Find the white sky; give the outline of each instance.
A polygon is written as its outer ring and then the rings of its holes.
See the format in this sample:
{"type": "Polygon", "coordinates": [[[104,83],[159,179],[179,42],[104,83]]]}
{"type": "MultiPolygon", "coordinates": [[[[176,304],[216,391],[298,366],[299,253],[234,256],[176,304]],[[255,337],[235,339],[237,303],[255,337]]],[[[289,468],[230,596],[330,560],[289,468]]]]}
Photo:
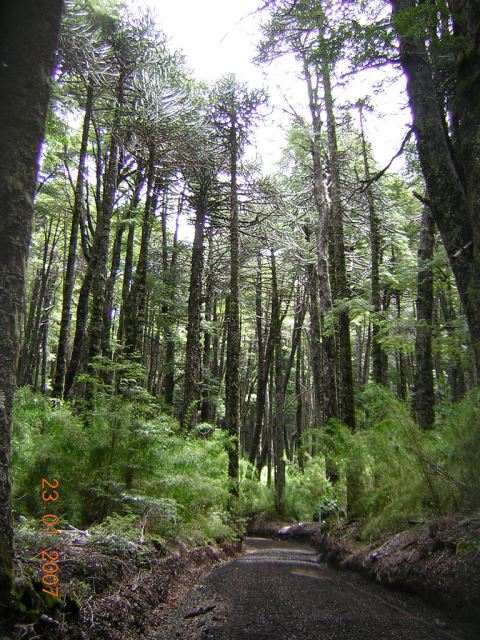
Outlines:
{"type": "MultiPolygon", "coordinates": [[[[283,111],[286,107],[283,94],[296,108],[306,104],[304,87],[297,76],[297,67],[294,58],[283,57],[271,66],[258,68],[251,61],[256,52],[256,44],[260,38],[259,28],[260,18],[255,12],[260,0],[128,0],[134,6],[148,5],[155,10],[161,27],[169,39],[171,48],[182,50],[195,78],[212,81],[225,74],[233,72],[243,81],[247,82],[253,87],[265,87],[269,93],[273,111],[256,133],[257,149],[261,154],[265,171],[273,171],[281,153],[289,118],[283,111]]],[[[406,103],[403,80],[374,96],[373,84],[379,76],[371,72],[354,81],[348,89],[347,95],[338,95],[339,102],[346,98],[351,102],[368,94],[377,110],[367,118],[367,135],[372,143],[378,163],[383,166],[396,153],[405,134],[410,115],[408,110],[401,107],[406,103]]]]}

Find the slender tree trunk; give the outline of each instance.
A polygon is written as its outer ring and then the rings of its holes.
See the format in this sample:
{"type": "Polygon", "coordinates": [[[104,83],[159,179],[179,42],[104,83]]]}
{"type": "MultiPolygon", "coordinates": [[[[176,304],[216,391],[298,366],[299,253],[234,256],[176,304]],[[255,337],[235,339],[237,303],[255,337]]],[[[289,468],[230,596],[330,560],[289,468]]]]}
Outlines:
{"type": "Polygon", "coordinates": [[[88,314],[88,303],[93,273],[89,263],[80,289],[77,304],[76,323],[74,340],[70,359],[65,378],[64,393],[64,397],[67,401],[71,398],[77,374],[80,368],[85,342],[87,328],[88,314]]]}
{"type": "Polygon", "coordinates": [[[237,181],[238,141],[237,124],[233,116],[230,128],[230,278],[227,342],[227,351],[225,385],[225,416],[226,428],[230,438],[230,442],[228,450],[229,458],[228,474],[230,481],[230,491],[232,496],[238,496],[239,488],[239,437],[240,421],[239,408],[240,404],[239,391],[240,335],[239,288],[239,227],[237,181]]]}
{"type": "Polygon", "coordinates": [[[322,376],[322,364],[321,335],[321,326],[319,314],[318,299],[318,285],[316,268],[312,267],[310,270],[309,284],[310,294],[309,298],[310,300],[309,310],[310,316],[310,355],[313,383],[314,413],[315,427],[320,428],[323,423],[323,401],[322,376]]]}
{"type": "Polygon", "coordinates": [[[86,347],[86,362],[91,374],[95,373],[93,366],[94,359],[102,353],[103,311],[106,290],[107,272],[107,264],[109,252],[109,245],[111,222],[114,206],[118,180],[120,133],[120,114],[124,99],[124,91],[125,73],[121,71],[118,79],[115,114],[112,129],[108,161],[104,179],[102,201],[96,226],[89,268],[92,272],[91,287],[91,312],[86,347]]]}
{"type": "Polygon", "coordinates": [[[202,392],[201,421],[210,423],[213,415],[211,397],[211,389],[212,369],[211,365],[212,351],[212,332],[210,328],[212,322],[215,303],[213,255],[213,240],[212,227],[210,226],[208,233],[208,251],[205,300],[205,320],[207,328],[204,332],[203,351],[203,385],[202,392]]]}
{"type": "Polygon", "coordinates": [[[271,249],[272,283],[272,314],[271,325],[272,341],[274,352],[275,408],[273,444],[274,454],[275,480],[275,504],[277,512],[283,516],[285,512],[285,468],[284,451],[285,447],[284,432],[284,380],[282,346],[280,311],[275,254],[271,249]]]}
{"type": "Polygon", "coordinates": [[[20,385],[33,384],[34,371],[38,358],[39,347],[41,339],[41,324],[45,306],[45,298],[48,288],[55,251],[57,239],[58,223],[52,239],[53,223],[51,218],[48,231],[46,234],[43,255],[42,266],[38,276],[40,283],[38,294],[35,300],[35,306],[33,310],[32,324],[30,325],[29,330],[25,335],[24,344],[20,358],[18,374],[17,378],[20,385]]]}
{"type": "Polygon", "coordinates": [[[260,251],[257,256],[257,262],[255,286],[256,332],[257,358],[257,375],[256,400],[255,421],[249,456],[250,463],[254,465],[256,458],[260,442],[264,413],[266,388],[268,376],[265,360],[266,356],[263,331],[263,312],[262,289],[262,260],[260,251]]]}
{"type": "Polygon", "coordinates": [[[154,150],[150,148],[149,157],[147,183],[147,194],[144,209],[139,255],[133,281],[127,299],[125,310],[125,350],[128,355],[139,354],[143,352],[141,341],[145,324],[146,284],[150,239],[154,213],[158,203],[158,195],[160,187],[159,181],[155,179],[155,159],[154,150]]]}
{"type": "Polygon", "coordinates": [[[164,284],[168,285],[170,300],[169,304],[164,305],[162,309],[162,313],[165,319],[166,326],[165,331],[166,342],[165,363],[165,400],[168,405],[172,406],[174,401],[175,381],[175,356],[176,352],[175,329],[175,317],[174,313],[176,300],[176,283],[178,252],[178,237],[179,221],[183,205],[183,196],[182,194],[177,213],[170,264],[168,267],[168,261],[166,239],[166,209],[162,217],[162,252],[164,269],[163,280],[164,284]]]}
{"type": "Polygon", "coordinates": [[[55,374],[52,395],[61,398],[63,395],[66,367],[69,348],[72,310],[72,302],[75,279],[75,272],[79,227],[84,205],[85,168],[88,146],[90,122],[93,106],[94,91],[93,84],[89,82],[87,89],[81,144],[79,154],[77,177],[74,198],[67,262],[63,285],[62,309],[59,333],[55,374]]]}
{"type": "Polygon", "coordinates": [[[322,365],[323,415],[323,421],[327,422],[330,418],[338,416],[338,410],[335,363],[335,338],[333,330],[329,332],[324,330],[324,321],[327,315],[332,309],[332,299],[328,269],[327,248],[329,221],[329,214],[323,176],[323,168],[320,148],[321,142],[321,120],[318,100],[310,72],[305,62],[304,67],[304,74],[307,84],[311,117],[313,129],[313,138],[310,145],[313,167],[313,190],[318,219],[315,224],[317,248],[317,266],[319,311],[322,334],[323,360],[322,365]]]}
{"type": "MultiPolygon", "coordinates": [[[[371,184],[367,183],[368,185],[366,191],[368,205],[370,232],[371,254],[371,295],[372,317],[371,323],[372,327],[371,340],[371,356],[373,368],[373,378],[376,383],[384,385],[386,382],[386,375],[383,366],[384,362],[380,337],[381,328],[380,326],[382,311],[381,296],[380,273],[381,249],[380,224],[377,211],[371,184]]],[[[370,171],[366,139],[364,129],[364,119],[362,107],[360,107],[360,118],[362,149],[364,168],[364,174],[366,182],[370,180],[370,171]]]]}
{"type": "MultiPolygon", "coordinates": [[[[125,254],[124,273],[122,283],[122,299],[117,336],[118,341],[122,347],[124,346],[125,330],[125,313],[128,297],[132,283],[133,277],[134,255],[135,227],[135,223],[133,220],[129,225],[125,254]]],[[[142,168],[139,167],[137,172],[136,183],[139,187],[139,195],[144,183],[144,176],[142,168]]],[[[134,215],[139,202],[134,197],[131,204],[131,215],[134,215]]]]}
{"type": "Polygon", "coordinates": [[[185,359],[184,392],[180,418],[181,423],[184,427],[192,428],[197,424],[199,405],[201,400],[202,384],[202,356],[201,333],[202,287],[202,282],[204,262],[204,240],[206,215],[204,198],[200,197],[196,210],[194,244],[193,242],[188,305],[187,342],[185,359]]]}
{"type": "Polygon", "coordinates": [[[416,305],[417,321],[415,343],[415,373],[413,407],[416,420],[422,429],[430,429],[434,423],[434,387],[432,345],[433,302],[433,277],[431,261],[433,257],[434,239],[434,224],[432,216],[428,209],[423,207],[418,254],[418,261],[417,292],[416,305]]]}
{"type": "Polygon", "coordinates": [[[296,358],[295,375],[295,385],[296,405],[295,420],[296,436],[298,463],[300,470],[304,471],[304,458],[303,425],[303,389],[302,378],[303,352],[302,333],[300,330],[299,334],[296,358]]]}
{"type": "MultiPolygon", "coordinates": [[[[114,291],[120,265],[123,233],[126,227],[121,221],[116,231],[112,249],[112,256],[110,274],[107,280],[103,312],[102,352],[109,357],[111,356],[110,338],[112,322],[112,315],[114,291]]],[[[130,219],[134,213],[139,203],[141,188],[143,181],[141,172],[137,171],[136,181],[130,204],[125,214],[125,219],[130,219]]],[[[133,227],[133,223],[129,223],[129,231],[133,227]]]]}

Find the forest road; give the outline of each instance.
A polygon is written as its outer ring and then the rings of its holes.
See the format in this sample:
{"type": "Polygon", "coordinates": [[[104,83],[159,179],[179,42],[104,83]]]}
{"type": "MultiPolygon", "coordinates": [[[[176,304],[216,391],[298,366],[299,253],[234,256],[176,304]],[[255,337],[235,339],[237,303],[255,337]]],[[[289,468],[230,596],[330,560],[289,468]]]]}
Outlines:
{"type": "Polygon", "coordinates": [[[445,616],[433,611],[410,596],[391,591],[352,573],[336,571],[320,561],[314,549],[304,544],[247,537],[245,553],[236,559],[218,566],[198,585],[186,595],[166,617],[166,627],[151,636],[157,640],[372,640],[387,638],[399,640],[454,640],[478,638],[474,630],[458,621],[454,625],[445,616]]]}

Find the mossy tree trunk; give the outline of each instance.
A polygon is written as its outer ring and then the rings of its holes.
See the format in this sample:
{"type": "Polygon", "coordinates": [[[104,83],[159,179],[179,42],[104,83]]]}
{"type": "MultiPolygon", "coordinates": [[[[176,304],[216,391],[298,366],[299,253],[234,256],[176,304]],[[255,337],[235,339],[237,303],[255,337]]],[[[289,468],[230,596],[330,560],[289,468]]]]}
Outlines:
{"type": "Polygon", "coordinates": [[[2,5],[0,20],[0,283],[0,608],[0,619],[6,619],[10,604],[13,553],[11,507],[11,416],[15,386],[16,369],[19,347],[19,335],[25,288],[26,263],[33,219],[32,199],[34,195],[40,146],[44,135],[45,122],[50,92],[50,78],[54,65],[63,5],[62,0],[25,0],[21,2],[6,0],[2,5]]]}

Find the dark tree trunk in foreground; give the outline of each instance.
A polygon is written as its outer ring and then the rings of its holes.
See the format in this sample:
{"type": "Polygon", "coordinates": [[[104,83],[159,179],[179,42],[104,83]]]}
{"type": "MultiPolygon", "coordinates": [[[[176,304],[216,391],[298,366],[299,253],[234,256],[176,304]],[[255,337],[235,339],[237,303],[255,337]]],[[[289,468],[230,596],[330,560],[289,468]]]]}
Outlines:
{"type": "Polygon", "coordinates": [[[433,297],[433,278],[431,262],[433,257],[434,239],[434,221],[427,207],[423,208],[418,254],[419,264],[417,282],[417,297],[416,301],[417,317],[417,323],[415,345],[415,386],[413,404],[415,417],[420,426],[424,429],[432,428],[434,421],[434,389],[432,345],[433,297]]]}
{"type": "Polygon", "coordinates": [[[11,494],[11,415],[15,386],[15,377],[19,346],[19,334],[25,286],[26,263],[33,216],[32,198],[34,194],[40,144],[43,138],[50,90],[50,77],[54,64],[54,52],[57,45],[63,2],[59,0],[25,0],[19,3],[8,0],[3,3],[0,18],[0,225],[0,619],[5,620],[11,607],[10,598],[13,554],[11,508],[10,502],[11,494]]]}
{"type": "Polygon", "coordinates": [[[418,4],[416,0],[392,0],[393,17],[397,22],[401,64],[407,76],[407,88],[419,156],[426,183],[431,211],[446,249],[466,316],[476,364],[477,382],[480,378],[480,147],[479,137],[480,117],[480,40],[478,36],[480,28],[480,13],[477,1],[469,0],[449,3],[453,28],[456,39],[455,61],[451,74],[454,81],[451,118],[453,126],[448,128],[438,100],[439,87],[435,86],[433,69],[426,46],[426,40],[419,30],[413,28],[414,11],[418,4]],[[399,20],[403,11],[410,12],[413,18],[399,20]]]}

